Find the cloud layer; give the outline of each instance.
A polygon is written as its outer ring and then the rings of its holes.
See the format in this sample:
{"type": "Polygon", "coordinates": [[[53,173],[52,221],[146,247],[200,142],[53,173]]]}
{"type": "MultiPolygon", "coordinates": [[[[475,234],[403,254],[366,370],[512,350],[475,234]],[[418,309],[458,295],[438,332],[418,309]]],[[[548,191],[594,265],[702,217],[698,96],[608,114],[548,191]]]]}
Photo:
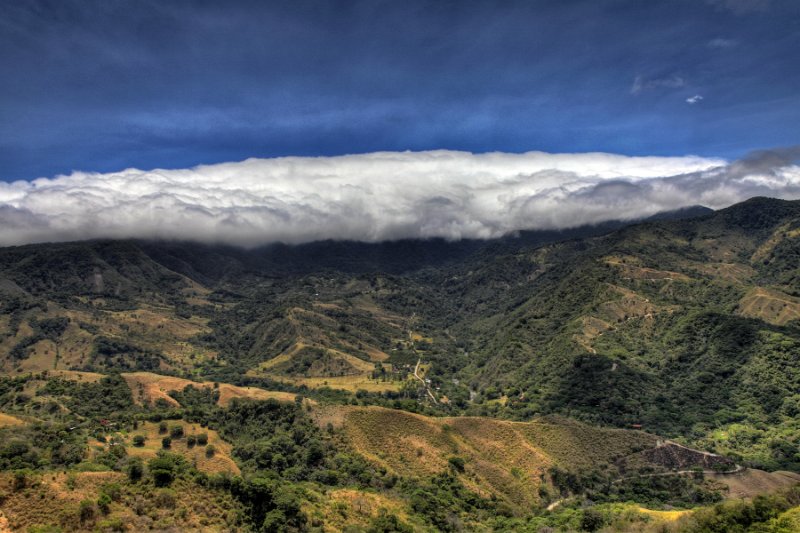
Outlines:
{"type": "Polygon", "coordinates": [[[631,157],[600,153],[570,154],[526,153],[522,154],[440,151],[418,152],[383,152],[335,157],[258,159],[175,170],[127,170],[106,174],[79,172],[53,178],[0,184],[0,245],[96,238],[149,238],[182,239],[252,246],[274,242],[298,243],[324,239],[375,241],[404,238],[494,238],[519,229],[547,229],[571,227],[613,219],[631,219],[698,203],[717,209],[756,195],[800,198],[800,168],[792,163],[800,154],[796,148],[757,153],[737,162],[695,157],[631,157]]]}

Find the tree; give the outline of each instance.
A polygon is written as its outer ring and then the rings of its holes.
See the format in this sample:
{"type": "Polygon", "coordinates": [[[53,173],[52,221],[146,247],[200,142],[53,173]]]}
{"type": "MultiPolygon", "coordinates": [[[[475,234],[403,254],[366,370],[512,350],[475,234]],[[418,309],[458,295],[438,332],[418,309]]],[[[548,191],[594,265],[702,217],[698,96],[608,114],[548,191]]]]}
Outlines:
{"type": "Polygon", "coordinates": [[[170,437],[164,437],[162,440],[162,447],[163,449],[167,449],[171,448],[171,444],[172,440],[170,437]]]}
{"type": "Polygon", "coordinates": [[[144,469],[141,458],[134,458],[129,462],[127,471],[129,480],[133,483],[137,482],[143,477],[144,469]]]}
{"type": "Polygon", "coordinates": [[[176,454],[165,452],[160,452],[156,458],[150,460],[148,464],[150,472],[153,478],[154,484],[158,487],[165,487],[170,485],[176,476],[185,466],[185,461],[183,457],[176,454]]]}
{"type": "Polygon", "coordinates": [[[31,471],[27,469],[22,469],[14,472],[13,489],[17,491],[24,489],[27,485],[28,477],[31,471]]]}
{"type": "Polygon", "coordinates": [[[366,533],[413,533],[413,528],[403,522],[394,514],[390,513],[384,508],[380,508],[378,512],[378,516],[373,519],[366,533]]]}
{"type": "Polygon", "coordinates": [[[605,525],[605,519],[601,513],[593,509],[585,510],[581,519],[581,530],[593,532],[597,531],[605,525]]]}

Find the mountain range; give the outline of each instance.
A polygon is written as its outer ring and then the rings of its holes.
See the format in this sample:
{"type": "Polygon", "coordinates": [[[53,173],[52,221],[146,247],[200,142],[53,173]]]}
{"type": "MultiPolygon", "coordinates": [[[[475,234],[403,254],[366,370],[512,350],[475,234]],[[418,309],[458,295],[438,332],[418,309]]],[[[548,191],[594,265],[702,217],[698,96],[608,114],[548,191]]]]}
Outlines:
{"type": "MultiPolygon", "coordinates": [[[[210,529],[299,530],[531,530],[547,527],[595,530],[606,526],[699,528],[705,513],[725,514],[713,504],[722,497],[747,496],[797,483],[800,466],[800,202],[755,198],[719,211],[696,207],[641,220],[549,232],[528,231],[489,241],[408,240],[373,244],[329,241],[293,246],[278,244],[252,249],[185,242],[114,240],[39,244],[0,249],[0,408],[6,417],[0,467],[35,479],[43,500],[64,510],[58,528],[114,527],[113,519],[154,527],[201,528],[204,515],[210,529]],[[170,505],[137,515],[134,503],[144,482],[169,491],[158,479],[159,460],[168,462],[175,487],[198,483],[217,507],[203,512],[177,496],[170,505]],[[195,457],[182,431],[172,446],[135,447],[137,430],[150,444],[164,437],[160,421],[211,434],[219,461],[195,457]],[[88,472],[121,486],[121,495],[104,507],[88,488],[76,499],[64,494],[70,474],[80,483],[88,472]],[[41,435],[66,431],[78,427],[72,456],[41,435]],[[125,477],[136,457],[150,460],[143,482],[125,477]],[[621,502],[634,502],[650,511],[623,509],[638,518],[622,519],[621,502]],[[44,480],[48,468],[78,472],[44,480]],[[185,509],[171,525],[163,509],[185,509]],[[701,505],[705,511],[658,515],[701,505]],[[115,442],[128,453],[115,457],[115,442]]],[[[18,527],[39,525],[44,515],[25,503],[9,473],[6,515],[18,527]]],[[[762,522],[796,512],[788,505],[762,522]]]]}

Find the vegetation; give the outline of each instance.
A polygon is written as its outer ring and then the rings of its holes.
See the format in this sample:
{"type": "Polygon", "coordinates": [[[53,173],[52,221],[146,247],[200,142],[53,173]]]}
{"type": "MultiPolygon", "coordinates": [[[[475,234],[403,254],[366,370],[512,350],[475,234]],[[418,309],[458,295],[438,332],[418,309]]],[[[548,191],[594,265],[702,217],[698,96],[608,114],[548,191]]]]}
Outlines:
{"type": "MultiPolygon", "coordinates": [[[[250,251],[192,244],[102,241],[0,249],[0,494],[5,514],[16,529],[58,528],[62,530],[175,529],[426,531],[493,530],[500,531],[579,530],[792,531],[798,521],[796,490],[727,502],[724,472],[740,467],[800,472],[800,288],[796,266],[800,255],[800,203],[756,199],[701,218],[577,229],[569,232],[528,233],[487,242],[406,241],[376,244],[326,242],[294,247],[278,245],[250,251]]],[[[777,486],[791,484],[791,474],[762,474],[777,486]]]]}

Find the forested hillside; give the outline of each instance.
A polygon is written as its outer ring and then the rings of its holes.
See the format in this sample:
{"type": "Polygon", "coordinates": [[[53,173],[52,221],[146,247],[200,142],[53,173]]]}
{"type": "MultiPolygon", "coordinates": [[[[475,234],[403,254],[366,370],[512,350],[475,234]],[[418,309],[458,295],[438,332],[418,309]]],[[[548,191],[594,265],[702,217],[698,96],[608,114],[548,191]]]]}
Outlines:
{"type": "MultiPolygon", "coordinates": [[[[330,241],[299,246],[276,245],[251,250],[179,242],[97,241],[0,248],[0,410],[2,510],[20,529],[45,524],[46,513],[26,503],[32,495],[64,511],[51,522],[65,530],[135,524],[140,528],[182,528],[347,531],[599,529],[606,526],[701,528],[701,520],[732,519],[730,507],[709,508],[705,514],[658,515],[656,511],[713,504],[724,497],[753,495],[748,486],[776,489],[796,483],[800,457],[800,202],[756,198],[718,212],[696,209],[634,224],[615,223],[560,232],[527,232],[492,241],[403,241],[374,244],[330,241]],[[185,487],[199,487],[206,506],[183,496],[185,487]]],[[[760,522],[796,520],[797,494],[790,489],[769,501],[760,522]]]]}

